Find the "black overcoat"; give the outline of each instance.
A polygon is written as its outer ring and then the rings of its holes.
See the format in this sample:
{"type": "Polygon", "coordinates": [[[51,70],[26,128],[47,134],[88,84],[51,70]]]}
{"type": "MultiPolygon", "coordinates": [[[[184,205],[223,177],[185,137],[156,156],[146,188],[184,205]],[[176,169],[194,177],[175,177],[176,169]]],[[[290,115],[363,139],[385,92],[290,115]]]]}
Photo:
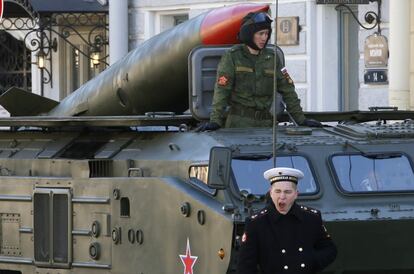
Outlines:
{"type": "Polygon", "coordinates": [[[296,274],[301,273],[312,274],[321,270],[334,261],[337,253],[337,249],[330,236],[323,225],[320,212],[314,209],[298,205],[295,203],[287,214],[283,215],[278,212],[273,204],[268,206],[258,214],[253,216],[247,221],[244,232],[238,260],[238,274],[256,274],[259,266],[263,274],[284,274],[292,273],[296,274]]]}

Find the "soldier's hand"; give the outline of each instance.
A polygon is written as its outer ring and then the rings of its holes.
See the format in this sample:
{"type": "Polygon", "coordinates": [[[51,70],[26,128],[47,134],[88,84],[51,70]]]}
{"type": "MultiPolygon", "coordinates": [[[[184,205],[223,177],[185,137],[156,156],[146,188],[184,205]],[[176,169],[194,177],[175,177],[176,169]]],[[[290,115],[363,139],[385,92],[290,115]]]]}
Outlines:
{"type": "Polygon", "coordinates": [[[320,122],[314,119],[305,119],[301,125],[309,127],[323,127],[323,124],[320,122]]]}
{"type": "Polygon", "coordinates": [[[212,122],[206,122],[202,123],[198,128],[197,127],[195,131],[197,132],[206,131],[212,131],[216,130],[220,128],[220,125],[216,124],[218,123],[212,122]]]}

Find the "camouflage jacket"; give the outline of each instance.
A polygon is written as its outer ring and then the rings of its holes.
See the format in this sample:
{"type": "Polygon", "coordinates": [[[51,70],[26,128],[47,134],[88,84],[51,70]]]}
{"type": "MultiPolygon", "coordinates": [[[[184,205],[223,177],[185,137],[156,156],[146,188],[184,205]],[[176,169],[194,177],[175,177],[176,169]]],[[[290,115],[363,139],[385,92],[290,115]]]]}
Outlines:
{"type": "MultiPolygon", "coordinates": [[[[253,108],[258,111],[270,111],[273,99],[274,54],[273,50],[267,48],[263,50],[257,55],[252,55],[244,44],[240,44],[234,46],[224,54],[219,64],[217,72],[217,80],[215,85],[211,116],[209,120],[223,126],[225,122],[226,112],[228,106],[253,108]]],[[[288,74],[281,71],[282,68],[278,59],[276,74],[277,72],[277,79],[278,91],[282,96],[287,106],[287,110],[290,112],[297,123],[301,124],[305,119],[293,82],[288,74]]]]}

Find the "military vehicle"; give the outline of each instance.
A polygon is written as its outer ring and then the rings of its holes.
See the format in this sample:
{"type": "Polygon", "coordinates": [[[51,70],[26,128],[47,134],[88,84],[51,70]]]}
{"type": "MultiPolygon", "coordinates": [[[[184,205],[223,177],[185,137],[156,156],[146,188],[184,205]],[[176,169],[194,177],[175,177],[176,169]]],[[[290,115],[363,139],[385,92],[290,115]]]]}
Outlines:
{"type": "MultiPolygon", "coordinates": [[[[179,82],[170,92],[173,107],[153,99],[171,86],[167,76],[163,86],[151,77],[147,82],[135,74],[132,56],[139,55],[138,49],[77,91],[73,98],[58,104],[13,88],[0,99],[14,117],[0,119],[0,273],[140,273],[235,273],[238,252],[246,218],[260,211],[266,204],[267,183],[262,172],[273,166],[273,134],[270,128],[221,129],[214,132],[194,132],[197,122],[208,118],[215,79],[215,68],[220,57],[229,46],[207,46],[202,44],[185,50],[189,57],[188,68],[175,76],[177,81],[185,80],[188,87],[179,82]],[[189,99],[188,105],[178,107],[174,98],[184,92],[189,99]],[[33,102],[20,109],[13,100],[28,98],[33,102]],[[147,96],[140,91],[147,92],[150,103],[144,107],[147,96]],[[179,113],[189,107],[190,113],[179,113]],[[40,113],[44,116],[25,116],[40,113]]],[[[414,124],[411,111],[383,110],[377,108],[370,111],[306,113],[308,118],[315,118],[325,123],[323,128],[294,127],[285,114],[280,116],[276,142],[277,165],[298,168],[306,174],[299,186],[300,194],[299,203],[320,210],[327,227],[339,250],[338,258],[325,273],[413,273],[414,263],[411,259],[414,224],[414,185],[413,162],[414,124]]],[[[264,9],[268,6],[237,5],[239,19],[250,10],[264,9]]],[[[230,18],[235,6],[216,11],[220,18],[230,18]]],[[[164,43],[168,37],[177,37],[177,29],[157,37],[164,43]]],[[[185,23],[177,28],[188,32],[193,29],[185,23]]],[[[152,48],[157,48],[157,40],[151,40],[152,48]]],[[[173,62],[178,71],[182,63],[173,62]]],[[[163,68],[155,67],[153,71],[160,72],[163,68]]]]}

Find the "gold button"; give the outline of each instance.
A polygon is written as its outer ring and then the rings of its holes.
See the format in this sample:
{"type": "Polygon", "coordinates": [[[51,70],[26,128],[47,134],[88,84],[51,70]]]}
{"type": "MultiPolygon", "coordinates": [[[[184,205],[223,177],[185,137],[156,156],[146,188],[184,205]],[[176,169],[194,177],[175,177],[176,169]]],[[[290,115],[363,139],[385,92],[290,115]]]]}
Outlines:
{"type": "Polygon", "coordinates": [[[286,266],[285,264],[284,269],[287,270],[288,268],[287,264],[286,266]]]}
{"type": "Polygon", "coordinates": [[[281,251],[283,254],[287,252],[285,251],[287,250],[283,249],[281,251]]]}
{"type": "Polygon", "coordinates": [[[305,266],[304,262],[303,264],[302,262],[301,267],[304,268],[305,266]]]}
{"type": "Polygon", "coordinates": [[[298,252],[300,252],[304,251],[303,250],[302,246],[301,248],[300,246],[298,250],[300,251],[298,252]]]}

